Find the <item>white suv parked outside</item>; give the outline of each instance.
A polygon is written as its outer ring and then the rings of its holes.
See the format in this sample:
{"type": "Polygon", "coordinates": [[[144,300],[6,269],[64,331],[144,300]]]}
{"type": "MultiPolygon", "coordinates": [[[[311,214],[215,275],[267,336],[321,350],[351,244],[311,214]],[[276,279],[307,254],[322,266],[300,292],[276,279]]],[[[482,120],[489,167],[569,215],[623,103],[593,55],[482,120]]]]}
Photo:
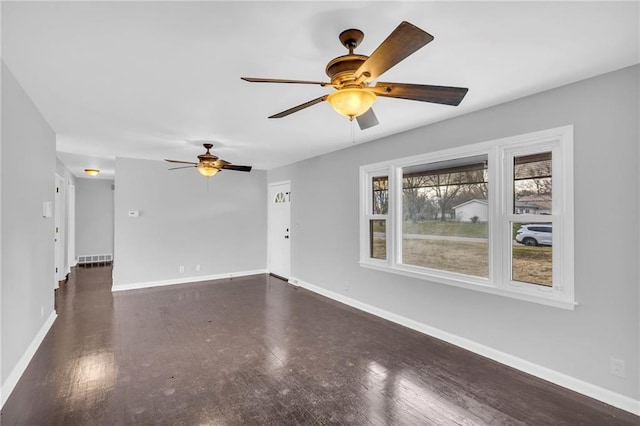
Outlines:
{"type": "Polygon", "coordinates": [[[516,242],[529,246],[548,245],[552,245],[552,224],[540,224],[530,224],[522,225],[518,230],[516,236],[516,242]]]}

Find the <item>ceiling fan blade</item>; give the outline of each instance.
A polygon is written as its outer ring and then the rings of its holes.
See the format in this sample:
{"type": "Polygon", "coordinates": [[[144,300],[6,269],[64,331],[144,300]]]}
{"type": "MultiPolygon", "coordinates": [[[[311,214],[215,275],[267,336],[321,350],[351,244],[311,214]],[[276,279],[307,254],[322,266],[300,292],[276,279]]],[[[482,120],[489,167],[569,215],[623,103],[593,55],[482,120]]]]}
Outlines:
{"type": "Polygon", "coordinates": [[[369,82],[373,81],[389,69],[397,64],[407,57],[433,40],[433,36],[421,29],[408,22],[403,21],[376,49],[362,65],[358,69],[355,74],[356,78],[360,81],[369,82]]]}
{"type": "Polygon", "coordinates": [[[365,113],[355,118],[356,119],[361,130],[364,130],[379,124],[379,122],[372,108],[369,108],[365,113]]]}
{"type": "Polygon", "coordinates": [[[190,165],[192,166],[183,166],[171,168],[167,169],[169,170],[175,170],[179,169],[192,168],[197,166],[194,165],[190,165]]]}
{"type": "Polygon", "coordinates": [[[224,164],[221,168],[223,169],[239,171],[250,172],[252,168],[252,166],[247,166],[228,164],[224,164]]]}
{"type": "Polygon", "coordinates": [[[175,160],[164,159],[166,160],[165,161],[174,163],[178,163],[189,164],[196,165],[199,163],[185,161],[175,160]]]}
{"type": "Polygon", "coordinates": [[[442,104],[458,106],[468,91],[468,88],[413,84],[399,83],[378,82],[375,86],[367,88],[379,96],[405,99],[442,104]]]}
{"type": "Polygon", "coordinates": [[[280,118],[284,117],[301,110],[319,103],[327,99],[328,95],[325,95],[320,97],[302,104],[279,113],[267,118],[280,118]]]}
{"type": "Polygon", "coordinates": [[[324,86],[331,86],[331,84],[327,82],[310,81],[302,80],[289,80],[281,79],[259,78],[241,77],[242,80],[250,82],[271,83],[278,83],[301,84],[308,84],[324,86]]]}

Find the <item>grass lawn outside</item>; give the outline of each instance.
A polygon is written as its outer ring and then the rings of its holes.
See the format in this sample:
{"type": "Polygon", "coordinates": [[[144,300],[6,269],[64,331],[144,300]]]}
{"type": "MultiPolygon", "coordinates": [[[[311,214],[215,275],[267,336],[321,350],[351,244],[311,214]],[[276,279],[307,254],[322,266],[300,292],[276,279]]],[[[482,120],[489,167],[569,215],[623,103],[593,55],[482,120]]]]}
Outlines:
{"type": "Polygon", "coordinates": [[[467,222],[445,221],[424,221],[422,222],[403,222],[403,230],[404,234],[415,234],[464,237],[487,238],[488,234],[488,222],[482,222],[475,223],[467,222]]]}
{"type": "MultiPolygon", "coordinates": [[[[404,239],[402,243],[403,264],[459,273],[488,279],[488,242],[449,241],[445,240],[404,239]]],[[[536,246],[532,247],[513,244],[513,280],[547,286],[552,286],[552,247],[536,246]]],[[[374,237],[373,257],[382,259],[386,258],[385,247],[386,240],[382,237],[374,237]]]]}
{"type": "Polygon", "coordinates": [[[488,278],[488,243],[445,241],[447,240],[433,240],[405,239],[403,242],[403,262],[408,265],[419,266],[486,278],[488,278]]]}
{"type": "Polygon", "coordinates": [[[547,286],[552,286],[552,247],[548,246],[521,246],[514,243],[513,248],[513,268],[512,272],[513,280],[547,286]]]}

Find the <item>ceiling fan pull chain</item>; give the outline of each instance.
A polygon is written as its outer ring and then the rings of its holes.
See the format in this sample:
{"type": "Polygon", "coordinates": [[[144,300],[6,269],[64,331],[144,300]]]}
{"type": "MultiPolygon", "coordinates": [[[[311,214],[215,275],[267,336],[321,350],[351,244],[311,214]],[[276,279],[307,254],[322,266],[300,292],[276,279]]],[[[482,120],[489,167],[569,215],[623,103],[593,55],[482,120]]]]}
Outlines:
{"type": "Polygon", "coordinates": [[[355,123],[352,119],[350,122],[351,132],[352,145],[353,144],[355,144],[355,123]]]}

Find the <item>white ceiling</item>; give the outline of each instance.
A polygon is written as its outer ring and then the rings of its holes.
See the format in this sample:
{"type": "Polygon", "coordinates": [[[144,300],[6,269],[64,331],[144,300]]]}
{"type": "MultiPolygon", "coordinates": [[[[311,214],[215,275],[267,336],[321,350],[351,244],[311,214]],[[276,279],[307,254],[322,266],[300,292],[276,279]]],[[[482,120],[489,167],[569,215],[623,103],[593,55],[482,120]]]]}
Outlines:
{"type": "Polygon", "coordinates": [[[16,3],[2,2],[2,58],[56,132],[59,157],[78,177],[86,167],[100,167],[103,177],[113,177],[116,157],[193,160],[202,152],[201,141],[213,141],[215,154],[233,163],[268,169],[410,129],[638,63],[639,59],[639,3],[583,2],[393,2],[72,2],[16,3]],[[373,105],[381,125],[362,131],[323,103],[281,119],[266,119],[272,115],[333,90],[317,86],[247,83],[240,76],[328,81],[324,69],[329,60],[346,52],[336,37],[344,29],[354,27],[363,30],[366,38],[355,53],[368,54],[404,19],[431,33],[436,39],[383,75],[382,81],[469,87],[469,93],[458,108],[382,97],[373,105]]]}

